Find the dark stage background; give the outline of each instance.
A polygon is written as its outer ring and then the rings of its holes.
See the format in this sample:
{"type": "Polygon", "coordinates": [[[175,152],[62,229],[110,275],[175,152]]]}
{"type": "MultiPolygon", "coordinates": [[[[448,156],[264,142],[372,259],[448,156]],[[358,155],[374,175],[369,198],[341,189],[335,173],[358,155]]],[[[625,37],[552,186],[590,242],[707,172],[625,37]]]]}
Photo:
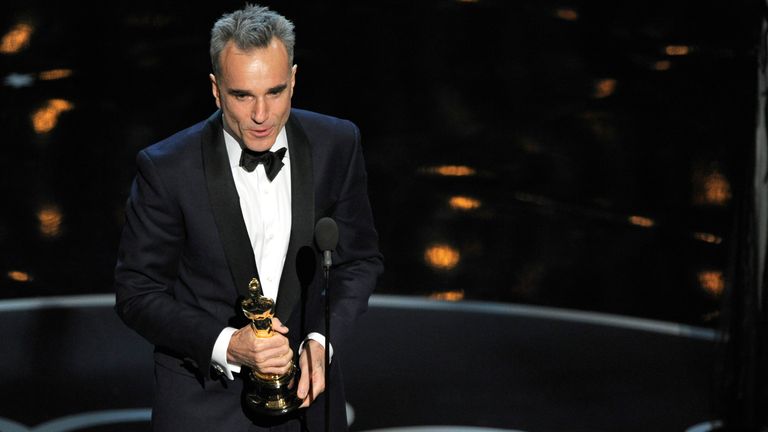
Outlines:
{"type": "MultiPolygon", "coordinates": [[[[378,414],[369,394],[355,402],[386,421],[360,420],[366,429],[424,424],[451,424],[538,430],[681,430],[686,425],[722,417],[727,350],[716,342],[730,331],[730,303],[739,277],[741,221],[752,183],[761,3],[748,1],[655,0],[639,2],[566,1],[434,0],[410,2],[263,2],[295,21],[297,32],[295,106],[350,119],[361,128],[369,175],[369,188],[387,269],[376,292],[383,300],[395,295],[404,302],[374,309],[361,328],[383,338],[406,359],[424,356],[389,332],[396,317],[423,327],[428,317],[460,304],[543,311],[550,321],[521,322],[498,317],[490,321],[511,326],[498,333],[449,344],[451,323],[416,331],[430,355],[447,360],[427,367],[445,380],[439,392],[461,392],[463,385],[447,386],[462,371],[492,377],[507,365],[534,379],[525,382],[502,373],[472,394],[509,402],[522,417],[489,415],[507,404],[469,405],[470,417],[400,417],[390,401],[378,414]],[[594,385],[595,370],[606,370],[605,381],[655,375],[658,387],[648,392],[689,413],[646,429],[619,428],[610,420],[578,426],[579,417],[558,417],[530,407],[550,404],[542,389],[557,389],[573,396],[594,385]],[[633,334],[590,327],[581,334],[603,354],[584,357],[571,341],[587,316],[610,316],[619,319],[599,322],[611,329],[624,317],[686,329],[681,337],[660,336],[635,353],[633,334]],[[545,324],[563,321],[550,312],[563,309],[586,312],[574,327],[545,324]],[[536,357],[574,360],[569,369],[548,365],[536,357]],[[464,369],[441,369],[458,350],[464,369]],[[478,370],[470,358],[478,353],[495,359],[478,370]],[[551,342],[540,352],[535,334],[551,342]],[[664,385],[679,378],[678,393],[664,385]],[[515,353],[537,351],[524,362],[515,353]],[[667,366],[650,361],[655,356],[669,359],[667,366]],[[686,365],[693,361],[698,369],[685,376],[686,365]],[[528,400],[515,391],[542,396],[528,400]]],[[[208,33],[215,18],[244,4],[228,0],[203,4],[140,1],[97,4],[9,0],[0,5],[0,195],[0,299],[110,294],[117,245],[137,151],[208,116],[215,108],[209,85],[208,33]]],[[[19,392],[36,373],[30,365],[57,367],[56,357],[36,360],[46,325],[55,327],[60,319],[30,312],[13,318],[16,325],[34,315],[35,328],[5,326],[4,351],[25,353],[5,360],[0,415],[32,426],[73,411],[63,409],[34,414],[34,391],[19,392]],[[14,374],[25,360],[29,373],[14,374]]],[[[381,385],[363,380],[366,370],[386,370],[395,377],[409,368],[389,370],[365,356],[352,360],[353,397],[381,385]]],[[[598,400],[627,400],[611,408],[616,421],[634,410],[631,396],[601,385],[598,400]]],[[[148,386],[140,387],[115,408],[149,407],[148,386]]],[[[460,399],[437,399],[446,405],[426,403],[433,414],[456,412],[460,399]]],[[[151,360],[137,347],[139,354],[114,352],[114,358],[135,355],[139,365],[151,360]]],[[[150,363],[135,370],[143,382],[151,382],[150,363]]],[[[364,334],[360,334],[359,348],[376,351],[364,334]]],[[[578,405],[564,403],[564,413],[578,412],[578,405]]],[[[30,310],[9,305],[6,315],[30,310]]],[[[131,338],[115,324],[115,334],[131,338]]]]}

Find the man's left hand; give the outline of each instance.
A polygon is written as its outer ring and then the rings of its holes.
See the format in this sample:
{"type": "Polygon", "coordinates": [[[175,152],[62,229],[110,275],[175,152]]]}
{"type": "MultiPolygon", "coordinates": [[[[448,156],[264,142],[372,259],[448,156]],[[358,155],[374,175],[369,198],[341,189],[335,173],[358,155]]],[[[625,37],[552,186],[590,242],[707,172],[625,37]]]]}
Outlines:
{"type": "Polygon", "coordinates": [[[300,408],[307,408],[316,398],[321,393],[325,390],[325,375],[324,360],[325,351],[322,345],[314,340],[310,339],[306,343],[300,356],[299,363],[301,374],[297,391],[297,396],[304,401],[300,408]]]}

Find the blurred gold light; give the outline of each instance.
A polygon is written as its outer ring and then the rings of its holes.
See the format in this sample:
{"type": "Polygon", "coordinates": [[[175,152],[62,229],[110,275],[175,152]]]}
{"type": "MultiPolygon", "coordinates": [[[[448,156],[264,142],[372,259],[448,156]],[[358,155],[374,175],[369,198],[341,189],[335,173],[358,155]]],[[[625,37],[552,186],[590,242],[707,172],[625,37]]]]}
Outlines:
{"type": "Polygon", "coordinates": [[[697,240],[712,244],[722,244],[722,238],[713,234],[701,232],[693,232],[693,237],[697,240]]]}
{"type": "Polygon", "coordinates": [[[61,231],[62,213],[56,206],[51,205],[42,208],[38,211],[37,216],[39,223],[39,229],[42,235],[46,237],[56,237],[60,235],[61,231]]]}
{"type": "Polygon", "coordinates": [[[436,244],[431,246],[425,251],[424,258],[428,265],[434,268],[442,270],[449,270],[455,267],[458,263],[460,259],[460,254],[458,250],[448,245],[442,244],[436,244]]]}
{"type": "Polygon", "coordinates": [[[471,176],[475,174],[476,170],[470,167],[461,165],[444,165],[442,166],[432,167],[428,167],[422,170],[430,174],[446,176],[471,176]]]}
{"type": "Polygon", "coordinates": [[[479,200],[465,196],[455,196],[450,198],[449,203],[450,207],[456,210],[473,210],[479,208],[481,204],[479,200]]]}
{"type": "Polygon", "coordinates": [[[672,56],[684,56],[689,54],[691,50],[689,46],[681,45],[668,45],[665,49],[665,54],[672,56]]]}
{"type": "Polygon", "coordinates": [[[456,291],[437,292],[430,294],[429,297],[431,299],[445,301],[459,301],[464,299],[464,291],[460,290],[454,290],[456,291]]]}
{"type": "Polygon", "coordinates": [[[32,119],[34,130],[38,133],[46,133],[52,130],[57,124],[59,115],[63,112],[71,110],[74,108],[73,104],[63,99],[51,99],[45,106],[39,109],[32,115],[32,119]]]}
{"type": "Polygon", "coordinates": [[[699,283],[702,289],[715,296],[721,295],[724,289],[724,280],[723,275],[721,271],[713,271],[710,270],[706,271],[699,271],[698,276],[699,283]]]}
{"type": "Polygon", "coordinates": [[[652,227],[656,224],[652,219],[640,216],[633,215],[628,217],[628,221],[632,224],[638,226],[648,228],[652,227]]]}
{"type": "Polygon", "coordinates": [[[22,50],[29,42],[33,29],[31,25],[24,23],[20,23],[15,26],[6,34],[5,34],[0,42],[0,53],[7,54],[14,54],[22,50]]]}
{"type": "Polygon", "coordinates": [[[14,281],[19,282],[27,282],[31,281],[31,278],[29,274],[25,272],[19,271],[11,271],[7,273],[8,278],[14,281]]]}
{"type": "Polygon", "coordinates": [[[656,61],[654,64],[654,69],[658,71],[665,71],[670,69],[671,67],[671,62],[668,60],[659,60],[661,61],[656,61]]]}
{"type": "Polygon", "coordinates": [[[607,97],[611,95],[615,92],[617,82],[615,79],[607,78],[598,81],[595,85],[595,90],[593,96],[598,99],[607,97]]]}
{"type": "Polygon", "coordinates": [[[66,78],[72,75],[73,71],[70,69],[53,69],[55,70],[44,71],[39,74],[39,79],[44,80],[55,80],[59,79],[66,78]]]}
{"type": "Polygon", "coordinates": [[[730,185],[726,178],[721,173],[715,173],[709,176],[708,175],[705,185],[705,194],[707,202],[718,205],[724,205],[730,200],[731,196],[730,185]]]}
{"type": "Polygon", "coordinates": [[[730,200],[732,195],[729,182],[725,176],[715,169],[707,174],[702,174],[698,173],[694,174],[694,195],[693,200],[695,204],[704,205],[710,205],[725,206],[730,200]]]}
{"type": "Polygon", "coordinates": [[[555,15],[559,18],[568,21],[577,21],[579,17],[578,13],[574,9],[566,8],[560,8],[556,10],[555,15]]]}

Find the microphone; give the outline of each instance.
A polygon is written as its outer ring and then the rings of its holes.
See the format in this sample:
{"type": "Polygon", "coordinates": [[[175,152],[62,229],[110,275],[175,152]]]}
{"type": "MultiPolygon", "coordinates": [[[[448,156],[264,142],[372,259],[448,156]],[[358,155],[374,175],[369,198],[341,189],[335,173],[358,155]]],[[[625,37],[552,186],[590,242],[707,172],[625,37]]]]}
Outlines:
{"type": "Polygon", "coordinates": [[[331,266],[332,262],[331,254],[338,242],[338,227],[335,221],[329,217],[322,217],[317,223],[315,229],[315,239],[318,247],[323,253],[323,266],[327,269],[331,266]]]}
{"type": "Polygon", "coordinates": [[[330,432],[330,349],[331,345],[330,300],[329,282],[330,276],[330,269],[332,262],[332,251],[337,247],[339,236],[338,227],[335,221],[329,217],[323,217],[316,223],[315,232],[315,240],[318,247],[323,253],[325,307],[325,330],[326,346],[324,359],[325,383],[326,394],[325,399],[325,431],[330,432]]]}

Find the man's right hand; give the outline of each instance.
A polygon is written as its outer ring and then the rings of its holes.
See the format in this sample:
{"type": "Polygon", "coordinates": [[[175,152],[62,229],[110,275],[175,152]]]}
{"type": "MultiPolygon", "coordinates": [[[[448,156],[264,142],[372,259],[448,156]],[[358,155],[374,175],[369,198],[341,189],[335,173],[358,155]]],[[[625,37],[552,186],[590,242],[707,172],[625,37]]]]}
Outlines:
{"type": "Polygon", "coordinates": [[[256,336],[250,325],[241,328],[234,332],[230,340],[227,351],[227,362],[246,366],[263,374],[274,374],[281,375],[290,371],[293,358],[293,354],[286,336],[288,329],[278,319],[273,317],[272,322],[273,336],[266,338],[260,338],[256,336]]]}

